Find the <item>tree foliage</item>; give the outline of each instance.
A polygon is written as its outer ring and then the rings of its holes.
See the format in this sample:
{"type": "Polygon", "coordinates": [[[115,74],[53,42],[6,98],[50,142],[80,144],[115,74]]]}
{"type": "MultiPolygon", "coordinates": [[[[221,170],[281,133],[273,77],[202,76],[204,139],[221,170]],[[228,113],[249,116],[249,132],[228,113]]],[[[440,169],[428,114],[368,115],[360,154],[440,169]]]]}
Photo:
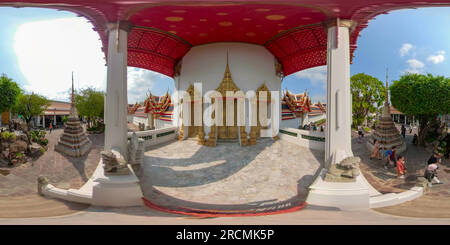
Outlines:
{"type": "Polygon", "coordinates": [[[15,106],[13,107],[13,111],[24,118],[27,123],[28,124],[31,120],[33,116],[36,116],[44,114],[43,113],[47,108],[50,104],[50,102],[44,97],[37,94],[32,93],[30,94],[20,94],[17,99],[15,106]]]}
{"type": "Polygon", "coordinates": [[[0,77],[0,113],[4,111],[9,110],[14,106],[17,98],[21,92],[21,90],[17,84],[16,82],[15,82],[4,74],[3,73],[0,77]]]}
{"type": "Polygon", "coordinates": [[[420,124],[419,137],[419,143],[423,144],[423,140],[428,130],[436,121],[438,115],[450,113],[450,79],[442,76],[434,76],[430,74],[426,75],[418,74],[405,74],[398,81],[394,81],[390,88],[391,100],[393,106],[398,110],[405,114],[414,116],[418,119],[420,124]]]}
{"type": "Polygon", "coordinates": [[[358,126],[362,124],[366,118],[369,112],[372,113],[376,112],[380,106],[382,106],[383,102],[385,98],[385,88],[382,82],[376,78],[363,73],[359,73],[352,76],[350,80],[351,80],[352,105],[353,123],[354,127],[358,126]]]}
{"type": "Polygon", "coordinates": [[[87,118],[89,125],[92,120],[95,121],[100,118],[104,118],[104,92],[100,91],[96,91],[95,89],[91,88],[81,89],[81,91],[75,95],[75,105],[78,111],[79,115],[87,118]]]}

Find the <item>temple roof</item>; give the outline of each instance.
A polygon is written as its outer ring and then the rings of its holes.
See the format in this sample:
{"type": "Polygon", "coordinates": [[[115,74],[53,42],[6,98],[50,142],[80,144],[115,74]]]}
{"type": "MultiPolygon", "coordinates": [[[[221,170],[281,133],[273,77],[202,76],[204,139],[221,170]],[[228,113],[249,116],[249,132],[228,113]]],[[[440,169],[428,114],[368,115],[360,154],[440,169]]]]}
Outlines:
{"type": "Polygon", "coordinates": [[[111,22],[130,21],[133,27],[128,37],[128,65],[152,70],[168,76],[174,76],[174,68],[177,63],[193,46],[217,42],[244,42],[265,46],[279,61],[283,66],[284,76],[301,70],[326,64],[326,55],[327,35],[323,24],[328,20],[337,18],[354,20],[356,24],[350,30],[350,48],[352,55],[356,47],[357,39],[361,30],[367,26],[369,20],[380,14],[399,9],[432,6],[450,6],[449,0],[425,0],[414,2],[407,0],[372,0],[368,1],[352,0],[343,1],[327,0],[291,0],[269,1],[252,0],[240,1],[206,0],[201,1],[189,0],[118,1],[114,0],[93,1],[89,0],[22,0],[18,3],[7,0],[0,0],[0,5],[22,7],[28,6],[52,8],[71,11],[87,18],[94,26],[94,30],[98,32],[103,43],[103,51],[107,49],[106,23],[111,22]]]}

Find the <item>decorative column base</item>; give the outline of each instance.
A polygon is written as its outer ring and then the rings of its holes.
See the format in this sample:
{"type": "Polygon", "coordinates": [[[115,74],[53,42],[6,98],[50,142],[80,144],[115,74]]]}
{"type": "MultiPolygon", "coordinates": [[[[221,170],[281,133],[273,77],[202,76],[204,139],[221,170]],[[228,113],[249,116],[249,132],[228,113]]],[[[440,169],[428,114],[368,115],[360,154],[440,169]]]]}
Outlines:
{"type": "Polygon", "coordinates": [[[216,126],[214,125],[215,126],[211,126],[210,131],[211,132],[207,135],[209,136],[205,143],[204,144],[205,146],[214,147],[216,144],[216,126]]]}
{"type": "Polygon", "coordinates": [[[184,125],[182,124],[178,134],[178,140],[180,141],[184,139],[184,125]]]}
{"type": "Polygon", "coordinates": [[[324,181],[327,170],[326,169],[322,169],[321,173],[309,188],[310,190],[306,201],[309,205],[313,205],[337,208],[343,210],[366,210],[370,208],[370,197],[373,195],[379,195],[379,193],[371,189],[370,185],[368,184],[363,175],[359,175],[354,182],[348,182],[344,183],[340,182],[328,182],[324,181]]]}
{"type": "Polygon", "coordinates": [[[247,133],[245,131],[245,126],[241,126],[240,129],[240,138],[241,146],[245,146],[249,145],[249,142],[247,133]]]}
{"type": "Polygon", "coordinates": [[[251,126],[250,133],[250,138],[249,143],[250,145],[254,145],[256,144],[257,132],[257,127],[255,126],[251,126]]]}
{"type": "Polygon", "coordinates": [[[198,145],[205,145],[205,135],[204,131],[203,126],[200,126],[198,129],[198,136],[197,134],[198,142],[197,140],[198,145]]]}
{"type": "MultiPolygon", "coordinates": [[[[92,204],[97,206],[118,207],[139,206],[143,205],[142,199],[143,195],[140,187],[138,178],[136,176],[129,165],[128,166],[130,170],[130,175],[105,176],[103,167],[99,167],[94,174],[93,179],[92,200],[92,204]]],[[[103,166],[102,162],[100,162],[99,166],[103,166]]]]}

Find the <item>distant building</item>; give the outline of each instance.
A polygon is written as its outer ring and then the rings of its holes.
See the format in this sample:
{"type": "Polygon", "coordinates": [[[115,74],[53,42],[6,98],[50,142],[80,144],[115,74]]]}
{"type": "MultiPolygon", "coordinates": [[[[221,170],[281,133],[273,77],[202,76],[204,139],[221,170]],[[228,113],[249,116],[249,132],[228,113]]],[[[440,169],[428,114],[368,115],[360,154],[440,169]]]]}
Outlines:
{"type": "Polygon", "coordinates": [[[52,100],[51,99],[50,104],[44,112],[44,115],[37,116],[33,117],[32,121],[31,121],[34,125],[36,127],[45,127],[45,128],[49,127],[50,123],[51,123],[55,126],[61,126],[63,125],[62,118],[66,116],[69,116],[70,112],[70,102],[65,102],[52,100]]]}
{"type": "Polygon", "coordinates": [[[408,116],[394,108],[393,106],[390,106],[390,110],[392,118],[395,123],[402,124],[411,125],[409,124],[418,125],[418,121],[413,117],[415,116],[408,116]]]}

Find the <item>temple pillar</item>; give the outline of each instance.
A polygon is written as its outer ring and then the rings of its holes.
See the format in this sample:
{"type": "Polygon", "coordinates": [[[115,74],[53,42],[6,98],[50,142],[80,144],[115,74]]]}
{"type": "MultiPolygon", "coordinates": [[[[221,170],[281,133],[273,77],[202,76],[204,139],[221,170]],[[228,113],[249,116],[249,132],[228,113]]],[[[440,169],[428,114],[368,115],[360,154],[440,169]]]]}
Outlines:
{"type": "Polygon", "coordinates": [[[370,197],[382,195],[370,185],[360,172],[352,181],[330,181],[326,180],[327,173],[330,171],[330,167],[344,159],[353,156],[351,147],[352,99],[350,88],[350,67],[349,30],[353,23],[352,21],[344,20],[333,20],[325,24],[328,32],[327,57],[327,97],[326,124],[325,157],[324,168],[322,168],[317,178],[309,188],[310,190],[306,202],[311,205],[323,206],[337,208],[344,210],[353,210],[366,209],[370,208],[373,202],[370,197]]]}
{"type": "Polygon", "coordinates": [[[120,22],[120,24],[112,23],[108,23],[108,44],[107,67],[107,79],[105,105],[105,143],[104,150],[110,150],[116,148],[127,158],[126,154],[127,152],[127,36],[131,26],[126,22],[120,22]]]}
{"type": "Polygon", "coordinates": [[[35,126],[39,127],[40,125],[40,115],[38,115],[37,118],[37,125],[35,126]]]}
{"type": "MultiPolygon", "coordinates": [[[[119,24],[113,23],[108,23],[108,39],[107,72],[107,79],[105,105],[105,152],[116,148],[124,158],[128,160],[127,133],[127,35],[132,26],[128,22],[119,22],[119,24]]],[[[129,173],[124,175],[108,175],[105,171],[101,159],[100,164],[94,172],[91,186],[92,190],[92,199],[91,204],[98,206],[121,207],[143,205],[142,199],[142,190],[140,189],[139,180],[134,173],[130,165],[126,165],[129,169],[129,173]]]]}
{"type": "Polygon", "coordinates": [[[353,156],[351,148],[352,99],[350,88],[350,60],[349,37],[349,28],[353,22],[346,20],[340,20],[338,25],[334,24],[327,27],[328,31],[327,58],[327,97],[326,124],[325,161],[326,164],[334,164],[340,161],[346,157],[353,156]]]}
{"type": "Polygon", "coordinates": [[[45,120],[45,113],[43,116],[43,127],[45,128],[46,127],[45,120]]]}

